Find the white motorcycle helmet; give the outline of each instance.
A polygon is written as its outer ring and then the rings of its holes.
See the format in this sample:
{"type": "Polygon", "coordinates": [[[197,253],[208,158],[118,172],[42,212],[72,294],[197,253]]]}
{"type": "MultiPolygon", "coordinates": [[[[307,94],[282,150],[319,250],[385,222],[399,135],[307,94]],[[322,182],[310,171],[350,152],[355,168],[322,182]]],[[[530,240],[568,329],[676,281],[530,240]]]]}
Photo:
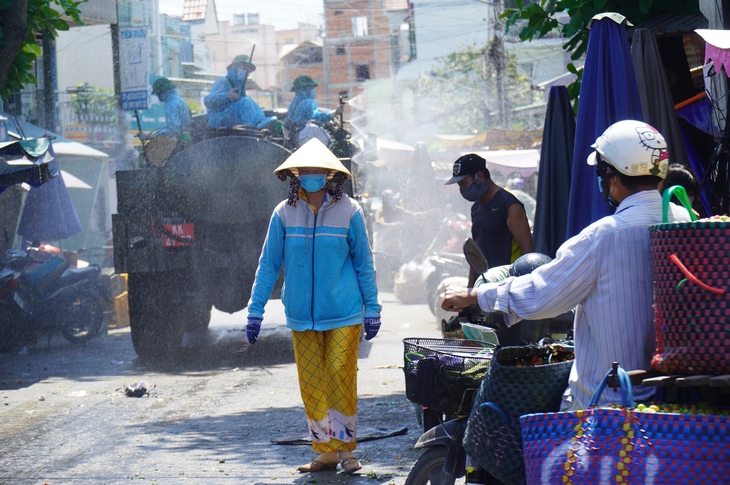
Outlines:
{"type": "Polygon", "coordinates": [[[589,155],[587,161],[588,165],[597,165],[596,153],[600,154],[601,158],[617,170],[627,176],[656,176],[665,179],[669,160],[666,140],[655,128],[644,122],[633,120],[624,120],[616,123],[607,128],[591,147],[596,150],[589,155]]]}

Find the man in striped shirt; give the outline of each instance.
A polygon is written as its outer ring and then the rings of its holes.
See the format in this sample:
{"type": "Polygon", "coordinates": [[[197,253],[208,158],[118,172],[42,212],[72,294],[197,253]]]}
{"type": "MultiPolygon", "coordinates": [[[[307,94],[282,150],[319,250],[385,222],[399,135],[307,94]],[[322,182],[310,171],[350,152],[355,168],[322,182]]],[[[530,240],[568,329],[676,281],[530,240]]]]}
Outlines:
{"type": "MultiPolygon", "coordinates": [[[[560,247],[554,260],[527,275],[473,288],[447,287],[442,307],[451,311],[476,303],[486,312],[504,312],[507,325],[513,325],[522,319],[553,318],[575,307],[574,333],[575,359],[563,403],[563,409],[581,409],[586,407],[603,377],[615,360],[626,370],[649,369],[654,345],[653,302],[653,284],[650,259],[649,225],[662,222],[662,199],[657,189],[658,183],[665,177],[668,162],[666,141],[657,130],[643,122],[627,120],[611,125],[592,146],[596,150],[588,157],[588,164],[596,167],[599,186],[606,201],[617,208],[615,213],[591,224],[560,247]]],[[[637,401],[650,400],[654,392],[652,388],[635,386],[633,395],[637,401]]],[[[685,209],[671,205],[669,220],[689,220],[689,215],[685,209]]],[[[599,403],[620,402],[620,392],[605,390],[599,403]]]]}

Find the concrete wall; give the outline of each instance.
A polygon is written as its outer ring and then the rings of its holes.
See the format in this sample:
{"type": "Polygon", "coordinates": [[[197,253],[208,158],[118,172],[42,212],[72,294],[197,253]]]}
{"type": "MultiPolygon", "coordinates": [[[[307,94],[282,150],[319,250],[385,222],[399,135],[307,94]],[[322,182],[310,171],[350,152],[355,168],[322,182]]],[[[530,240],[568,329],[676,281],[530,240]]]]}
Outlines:
{"type": "Polygon", "coordinates": [[[232,25],[227,21],[219,22],[219,34],[206,36],[205,41],[210,50],[210,70],[214,73],[224,74],[227,67],[236,55],[244,54],[249,55],[254,44],[256,45],[253,61],[257,68],[250,76],[262,89],[271,89],[275,87],[277,80],[276,75],[278,56],[275,30],[273,26],[260,24],[248,25],[232,25]]]}
{"type": "Polygon", "coordinates": [[[109,90],[113,90],[113,76],[112,45],[109,25],[91,25],[93,26],[74,27],[66,31],[60,31],[56,42],[57,64],[57,81],[58,89],[63,91],[70,87],[75,87],[79,84],[87,83],[92,86],[102,87],[109,90]]]}

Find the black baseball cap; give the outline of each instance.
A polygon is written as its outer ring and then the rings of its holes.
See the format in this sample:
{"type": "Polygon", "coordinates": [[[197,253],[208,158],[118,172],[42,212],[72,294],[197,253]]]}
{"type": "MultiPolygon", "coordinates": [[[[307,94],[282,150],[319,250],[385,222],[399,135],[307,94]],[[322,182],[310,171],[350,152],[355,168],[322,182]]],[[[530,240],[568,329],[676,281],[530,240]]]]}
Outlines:
{"type": "Polygon", "coordinates": [[[473,153],[461,157],[454,162],[452,177],[444,184],[448,185],[457,183],[469,176],[477,173],[486,170],[486,160],[479,156],[473,153]]]}

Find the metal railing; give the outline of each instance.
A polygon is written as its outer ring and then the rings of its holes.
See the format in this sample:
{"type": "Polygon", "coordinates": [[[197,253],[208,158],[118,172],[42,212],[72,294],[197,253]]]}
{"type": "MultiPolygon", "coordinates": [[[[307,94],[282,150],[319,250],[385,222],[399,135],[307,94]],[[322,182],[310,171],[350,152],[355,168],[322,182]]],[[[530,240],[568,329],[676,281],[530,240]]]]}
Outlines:
{"type": "Polygon", "coordinates": [[[81,87],[63,91],[54,91],[55,104],[52,113],[43,113],[43,89],[35,89],[15,93],[10,100],[10,109],[24,121],[49,128],[54,131],[69,139],[91,145],[108,145],[120,142],[120,136],[117,122],[119,113],[116,106],[116,97],[112,94],[99,93],[90,88],[81,87]],[[48,127],[50,118],[52,124],[53,128],[48,127]]]}

